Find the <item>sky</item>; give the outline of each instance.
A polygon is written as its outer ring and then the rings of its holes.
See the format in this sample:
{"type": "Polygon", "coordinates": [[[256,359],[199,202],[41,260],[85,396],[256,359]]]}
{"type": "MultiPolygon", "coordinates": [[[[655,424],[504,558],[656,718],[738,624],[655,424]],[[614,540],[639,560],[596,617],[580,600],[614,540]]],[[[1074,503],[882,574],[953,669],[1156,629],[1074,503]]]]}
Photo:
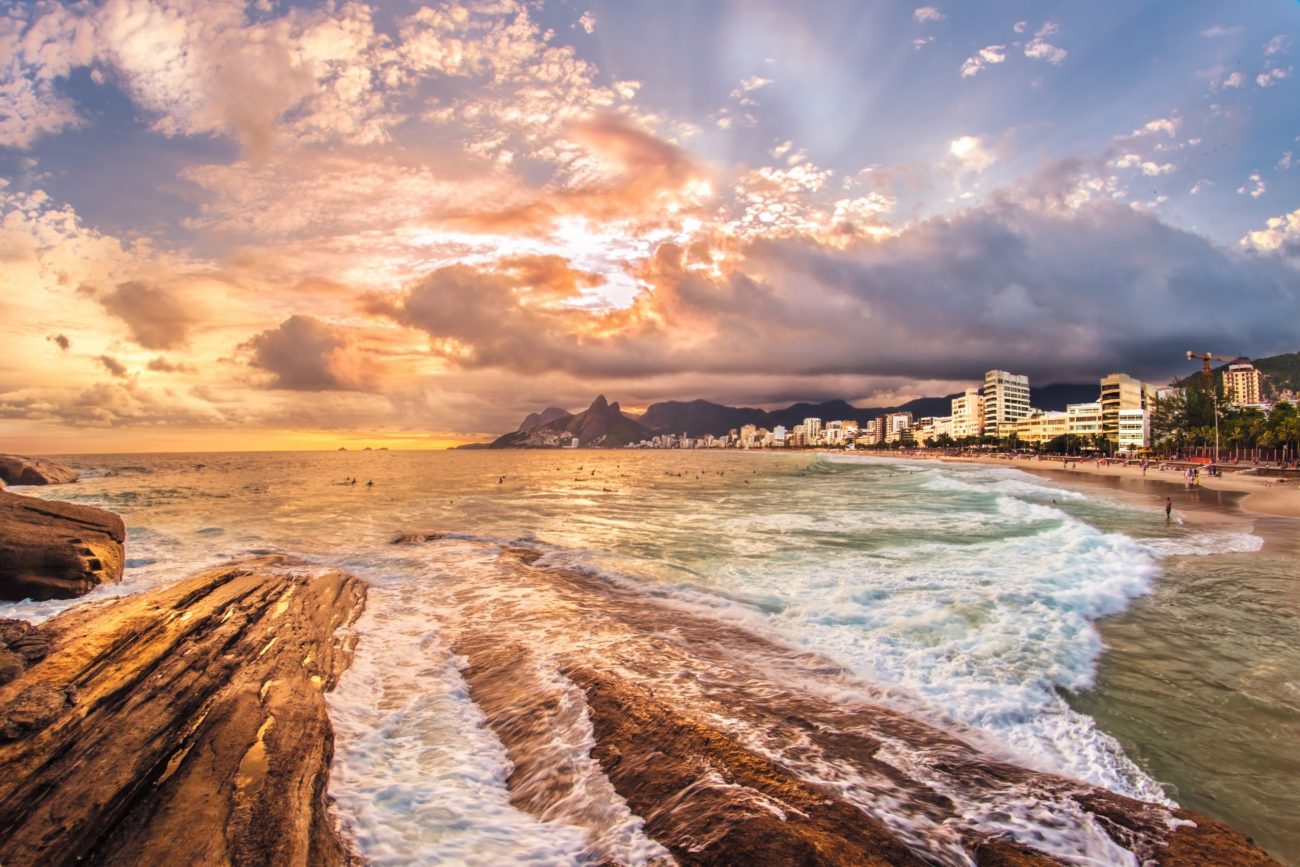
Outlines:
{"type": "Polygon", "coordinates": [[[835,398],[879,406],[975,386],[990,367],[1028,374],[1032,383],[1087,382],[1118,370],[1160,382],[1194,371],[1185,351],[1261,357],[1300,347],[1300,2],[1212,2],[739,2],[274,2],[270,0],[125,0],[0,3],[0,451],[75,452],[339,447],[433,448],[487,438],[547,405],[579,410],[599,392],[633,409],[671,398],[766,406],[835,398]]]}

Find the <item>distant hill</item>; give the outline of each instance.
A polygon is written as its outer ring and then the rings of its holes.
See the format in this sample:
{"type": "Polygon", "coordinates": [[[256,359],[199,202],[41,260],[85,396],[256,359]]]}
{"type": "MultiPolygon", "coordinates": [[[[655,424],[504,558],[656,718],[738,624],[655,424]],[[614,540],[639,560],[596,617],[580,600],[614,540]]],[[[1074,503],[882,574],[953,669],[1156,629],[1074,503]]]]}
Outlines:
{"type": "Polygon", "coordinates": [[[618,403],[609,404],[604,395],[599,395],[586,410],[575,415],[566,412],[560,417],[528,429],[505,434],[493,442],[490,447],[497,448],[563,447],[569,445],[576,436],[580,446],[619,447],[648,438],[653,434],[638,422],[622,413],[618,403]]]}
{"type": "MultiPolygon", "coordinates": [[[[1282,390],[1300,391],[1300,352],[1293,352],[1268,357],[1249,360],[1262,374],[1262,396],[1266,399],[1275,399],[1282,390]]],[[[1175,382],[1178,387],[1186,388],[1198,382],[1201,375],[1198,371],[1175,382]]],[[[1222,386],[1222,374],[1229,366],[1225,363],[1213,369],[1216,385],[1222,386]]]]}
{"type": "Polygon", "coordinates": [[[1071,384],[1054,384],[1039,388],[1031,388],[1031,404],[1034,408],[1046,411],[1064,411],[1068,404],[1097,402],[1100,396],[1100,381],[1091,383],[1071,384]]]}
{"type": "MultiPolygon", "coordinates": [[[[835,400],[818,403],[801,402],[782,409],[769,411],[750,407],[736,408],[704,400],[663,402],[650,405],[640,420],[642,425],[657,433],[685,433],[689,436],[722,435],[745,424],[752,424],[770,429],[779,424],[789,429],[811,417],[824,420],[855,420],[862,425],[882,415],[893,412],[911,412],[915,418],[950,415],[952,399],[961,395],[956,393],[948,396],[919,398],[897,406],[855,407],[843,400],[835,400]]],[[[1064,410],[1067,404],[1096,401],[1099,395],[1099,386],[1095,384],[1055,384],[1032,390],[1033,406],[1046,410],[1064,410]]]]}

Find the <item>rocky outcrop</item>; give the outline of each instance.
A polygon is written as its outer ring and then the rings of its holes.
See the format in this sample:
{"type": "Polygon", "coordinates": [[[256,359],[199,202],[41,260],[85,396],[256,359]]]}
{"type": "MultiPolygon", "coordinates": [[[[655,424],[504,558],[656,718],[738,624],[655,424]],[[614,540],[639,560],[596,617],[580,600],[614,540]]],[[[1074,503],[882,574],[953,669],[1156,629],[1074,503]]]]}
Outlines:
{"type": "Polygon", "coordinates": [[[217,865],[232,864],[336,865],[356,862],[329,819],[325,794],[334,741],[323,698],[350,661],[352,640],[335,632],[355,621],[364,603],[364,585],[352,577],[276,556],[239,561],[150,593],[72,610],[40,627],[40,636],[17,635],[19,646],[32,648],[34,660],[0,690],[0,862],[6,865],[155,864],[217,865]]]}
{"type": "Polygon", "coordinates": [[[74,598],[104,583],[120,581],[123,573],[125,528],[121,518],[107,511],[83,505],[28,497],[0,490],[0,600],[74,598]]]}
{"type": "Polygon", "coordinates": [[[563,409],[555,407],[549,407],[540,413],[530,413],[516,430],[520,432],[527,431],[544,424],[548,424],[557,420],[570,418],[572,414],[563,409]]]}
{"type": "Polygon", "coordinates": [[[548,564],[534,548],[501,547],[490,591],[479,580],[443,587],[447,616],[438,626],[465,665],[462,671],[472,697],[511,758],[511,803],[540,817],[588,828],[593,859],[618,864],[621,839],[607,830],[619,820],[607,805],[621,799],[649,837],[684,865],[901,865],[973,863],[983,867],[1041,867],[1071,863],[1139,863],[1153,867],[1278,865],[1264,851],[1220,821],[1192,812],[1126,798],[1084,782],[1020,767],[989,755],[961,737],[870,699],[872,689],[824,659],[777,645],[742,628],[696,614],[586,573],[548,564]]]}
{"type": "Polygon", "coordinates": [[[0,454],[0,480],[10,485],[39,485],[71,483],[77,481],[78,475],[76,471],[55,462],[37,458],[6,454],[0,454]]]}

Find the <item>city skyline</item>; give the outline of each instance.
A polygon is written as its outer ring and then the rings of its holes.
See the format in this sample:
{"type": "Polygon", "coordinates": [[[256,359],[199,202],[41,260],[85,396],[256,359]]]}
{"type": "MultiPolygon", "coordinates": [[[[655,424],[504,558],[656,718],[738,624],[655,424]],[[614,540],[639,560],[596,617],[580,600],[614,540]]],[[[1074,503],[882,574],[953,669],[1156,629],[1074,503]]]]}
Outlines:
{"type": "Polygon", "coordinates": [[[427,448],[482,439],[541,406],[581,406],[596,392],[621,394],[632,407],[682,397],[761,406],[833,398],[881,406],[975,387],[992,364],[1044,383],[1087,381],[1117,369],[1156,383],[1193,372],[1185,350],[1256,357],[1295,351],[1300,269],[1300,124],[1294,72],[1300,5],[1273,5],[996,3],[977,11],[951,4],[652,5],[491,2],[437,6],[108,0],[102,3],[0,3],[0,43],[11,62],[0,75],[0,297],[6,357],[0,360],[0,437],[19,451],[333,447],[341,443],[427,448]]]}

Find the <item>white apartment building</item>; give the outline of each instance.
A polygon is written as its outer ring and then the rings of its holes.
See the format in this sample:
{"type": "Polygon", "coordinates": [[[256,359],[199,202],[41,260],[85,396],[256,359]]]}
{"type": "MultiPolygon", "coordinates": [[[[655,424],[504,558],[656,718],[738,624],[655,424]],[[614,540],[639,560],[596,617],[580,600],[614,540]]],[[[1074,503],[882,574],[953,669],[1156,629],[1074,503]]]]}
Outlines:
{"type": "Polygon", "coordinates": [[[1223,384],[1225,396],[1228,403],[1234,406],[1243,406],[1256,405],[1262,403],[1262,378],[1260,372],[1249,361],[1242,359],[1229,365],[1228,369],[1223,374],[1223,384]]]}
{"type": "Polygon", "coordinates": [[[1068,434],[1084,437],[1089,437],[1102,434],[1102,406],[1099,402],[1067,404],[1066,412],[1068,419],[1068,434]]]}
{"type": "Polygon", "coordinates": [[[756,439],[757,437],[757,426],[753,424],[747,424],[740,427],[739,440],[741,447],[746,448],[751,448],[757,445],[756,439]]]}
{"type": "Polygon", "coordinates": [[[986,371],[983,392],[983,405],[984,433],[1000,436],[1004,434],[1001,427],[1028,415],[1030,411],[1030,388],[1027,376],[1014,374],[1000,370],[986,371]]]}
{"type": "Polygon", "coordinates": [[[945,434],[951,437],[953,433],[952,416],[946,417],[930,417],[919,419],[913,427],[913,433],[916,443],[920,445],[931,445],[937,442],[938,438],[945,434]]]}
{"type": "Polygon", "coordinates": [[[802,426],[806,437],[809,443],[815,443],[822,431],[822,420],[818,418],[805,418],[802,426]]]}
{"type": "Polygon", "coordinates": [[[786,428],[782,425],[775,425],[772,432],[772,438],[774,443],[782,446],[785,444],[787,437],[787,433],[786,428]]]}
{"type": "Polygon", "coordinates": [[[1118,451],[1129,452],[1149,448],[1151,439],[1150,411],[1145,409],[1121,409],[1118,414],[1117,427],[1117,443],[1118,451]]]}
{"type": "Polygon", "coordinates": [[[977,389],[966,389],[963,395],[952,400],[951,405],[951,436],[957,439],[968,437],[978,437],[982,435],[984,420],[984,405],[982,397],[977,389]]]}

